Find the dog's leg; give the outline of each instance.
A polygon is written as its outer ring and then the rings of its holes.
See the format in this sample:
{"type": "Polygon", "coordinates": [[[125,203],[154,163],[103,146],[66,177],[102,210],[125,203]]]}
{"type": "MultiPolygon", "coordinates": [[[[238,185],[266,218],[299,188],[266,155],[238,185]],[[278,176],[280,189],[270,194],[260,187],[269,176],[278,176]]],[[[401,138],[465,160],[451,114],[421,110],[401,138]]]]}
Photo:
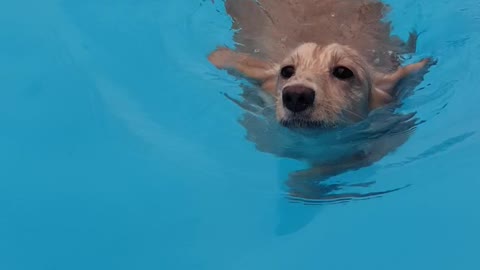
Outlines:
{"type": "Polygon", "coordinates": [[[291,173],[286,184],[289,188],[289,196],[294,198],[312,200],[323,199],[340,187],[336,184],[328,184],[327,180],[342,173],[353,170],[356,170],[370,165],[374,162],[367,153],[359,152],[357,154],[347,158],[339,160],[333,163],[315,165],[308,169],[291,173]]]}
{"type": "Polygon", "coordinates": [[[425,59],[420,62],[416,63],[403,67],[399,68],[396,72],[389,74],[381,76],[375,80],[375,86],[376,87],[388,93],[393,90],[400,80],[405,78],[410,75],[412,75],[423,70],[431,60],[429,59],[425,59]]]}
{"type": "Polygon", "coordinates": [[[434,60],[428,58],[416,63],[402,67],[401,67],[396,71],[392,73],[388,74],[376,74],[374,79],[374,83],[370,99],[370,107],[372,110],[385,105],[393,101],[395,96],[395,92],[400,82],[408,77],[424,72],[425,74],[430,66],[436,63],[434,60]]]}
{"type": "Polygon", "coordinates": [[[219,69],[233,70],[245,77],[259,82],[264,90],[272,94],[274,93],[276,84],[276,78],[278,66],[270,62],[261,60],[244,53],[235,52],[226,48],[219,48],[209,55],[208,60],[219,69]]]}

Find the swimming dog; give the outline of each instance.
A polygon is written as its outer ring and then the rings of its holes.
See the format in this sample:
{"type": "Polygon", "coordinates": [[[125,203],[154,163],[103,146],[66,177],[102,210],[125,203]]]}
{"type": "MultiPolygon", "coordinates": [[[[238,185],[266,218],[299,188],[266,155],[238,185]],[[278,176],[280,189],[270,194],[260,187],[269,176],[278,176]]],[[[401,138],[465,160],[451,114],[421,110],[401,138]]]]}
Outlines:
{"type": "MultiPolygon", "coordinates": [[[[428,58],[406,66],[401,65],[403,55],[415,53],[417,34],[412,32],[406,42],[391,34],[391,25],[383,20],[390,7],[376,0],[225,0],[226,10],[233,20],[234,40],[237,45],[235,50],[220,46],[208,56],[209,61],[218,68],[230,71],[257,84],[261,89],[271,97],[274,103],[276,119],[282,125],[290,129],[328,129],[351,125],[366,119],[373,111],[398,101],[400,83],[417,74],[424,74],[433,61],[428,58]]],[[[407,139],[405,135],[387,142],[384,140],[373,142],[366,149],[326,162],[320,162],[309,160],[314,166],[307,174],[330,176],[344,171],[369,165],[400,145],[407,139]]]]}

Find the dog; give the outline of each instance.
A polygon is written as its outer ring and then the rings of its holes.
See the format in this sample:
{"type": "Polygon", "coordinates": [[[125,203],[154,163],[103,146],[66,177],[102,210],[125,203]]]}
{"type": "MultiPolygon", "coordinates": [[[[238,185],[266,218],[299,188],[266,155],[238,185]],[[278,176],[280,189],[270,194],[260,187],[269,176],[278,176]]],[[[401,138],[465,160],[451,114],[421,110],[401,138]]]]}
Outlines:
{"type": "MultiPolygon", "coordinates": [[[[434,61],[430,57],[406,66],[401,65],[404,55],[412,54],[416,51],[417,34],[413,31],[406,42],[391,34],[391,25],[383,20],[389,10],[388,6],[376,0],[225,0],[226,10],[233,20],[234,38],[236,49],[219,47],[207,57],[217,68],[227,70],[232,74],[246,79],[259,87],[268,96],[262,106],[274,108],[276,122],[288,129],[297,133],[345,128],[367,121],[371,116],[382,109],[400,104],[402,94],[400,86],[410,79],[410,88],[416,87],[434,61]]],[[[323,180],[346,171],[371,165],[404,143],[408,137],[408,130],[412,129],[411,115],[399,116],[401,128],[395,127],[398,134],[380,137],[375,140],[353,146],[338,155],[329,153],[327,157],[318,154],[294,152],[277,154],[309,162],[312,166],[308,170],[294,173],[290,183],[295,197],[318,198],[312,190],[319,191],[310,184],[312,179],[323,180]]],[[[275,153],[274,147],[263,147],[259,140],[260,134],[251,125],[245,124],[250,134],[256,132],[256,136],[250,136],[257,146],[267,152],[275,153]]],[[[321,144],[315,149],[322,149],[321,144]]],[[[294,144],[293,148],[300,147],[294,144]]]]}

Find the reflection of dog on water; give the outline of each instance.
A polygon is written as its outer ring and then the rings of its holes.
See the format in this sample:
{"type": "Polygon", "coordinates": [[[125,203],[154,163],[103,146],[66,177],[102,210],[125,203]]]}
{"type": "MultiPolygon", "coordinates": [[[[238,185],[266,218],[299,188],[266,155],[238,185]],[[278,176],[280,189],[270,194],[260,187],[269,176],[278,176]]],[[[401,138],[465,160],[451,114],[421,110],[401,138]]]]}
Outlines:
{"type": "MultiPolygon", "coordinates": [[[[292,173],[287,183],[291,197],[305,201],[342,200],[337,193],[344,186],[337,184],[326,184],[327,179],[341,173],[371,165],[404,143],[415,126],[413,115],[402,115],[394,113],[402,98],[416,87],[432,62],[428,59],[402,67],[402,55],[415,53],[417,35],[413,32],[406,43],[391,35],[390,25],[382,20],[388,7],[376,0],[355,1],[351,0],[287,0],[283,1],[271,0],[225,0],[226,10],[233,20],[233,26],[236,31],[234,39],[238,45],[236,49],[218,48],[208,58],[215,66],[247,79],[254,84],[244,87],[243,100],[236,102],[248,111],[240,123],[246,128],[248,139],[256,144],[259,150],[283,157],[306,161],[311,167],[306,170],[292,173]]],[[[373,193],[364,196],[381,195],[373,193]]]]}

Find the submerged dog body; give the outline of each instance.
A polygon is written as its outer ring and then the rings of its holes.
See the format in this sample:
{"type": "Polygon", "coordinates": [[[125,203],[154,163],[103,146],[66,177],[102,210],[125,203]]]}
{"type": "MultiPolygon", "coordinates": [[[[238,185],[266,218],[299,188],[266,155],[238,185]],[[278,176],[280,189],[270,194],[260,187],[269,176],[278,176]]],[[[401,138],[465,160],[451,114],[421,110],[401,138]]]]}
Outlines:
{"type": "Polygon", "coordinates": [[[282,61],[293,49],[306,42],[313,42],[321,46],[325,46],[334,43],[348,45],[362,55],[366,61],[373,64],[383,72],[395,71],[399,64],[395,54],[409,53],[415,50],[416,35],[412,35],[407,43],[402,42],[398,37],[390,37],[391,28],[390,24],[382,21],[389,8],[377,0],[237,0],[225,0],[226,11],[233,18],[233,27],[237,32],[234,37],[238,46],[236,51],[253,55],[278,63],[282,61]]]}
{"type": "MultiPolygon", "coordinates": [[[[265,92],[270,94],[275,103],[275,112],[277,121],[286,127],[307,129],[343,126],[364,120],[374,110],[396,101],[398,84],[403,80],[426,69],[429,59],[402,68],[400,59],[403,54],[415,52],[416,36],[413,32],[407,42],[403,42],[397,37],[392,37],[390,24],[382,21],[388,9],[384,4],[376,0],[226,0],[226,10],[233,20],[233,27],[236,31],[234,37],[237,47],[235,51],[227,48],[219,48],[209,56],[209,60],[218,68],[230,70],[258,84],[265,92]]],[[[406,140],[406,135],[389,144],[383,140],[371,144],[368,151],[362,151],[333,162],[315,163],[313,171],[329,176],[352,168],[365,166],[379,159],[406,140]]]]}

